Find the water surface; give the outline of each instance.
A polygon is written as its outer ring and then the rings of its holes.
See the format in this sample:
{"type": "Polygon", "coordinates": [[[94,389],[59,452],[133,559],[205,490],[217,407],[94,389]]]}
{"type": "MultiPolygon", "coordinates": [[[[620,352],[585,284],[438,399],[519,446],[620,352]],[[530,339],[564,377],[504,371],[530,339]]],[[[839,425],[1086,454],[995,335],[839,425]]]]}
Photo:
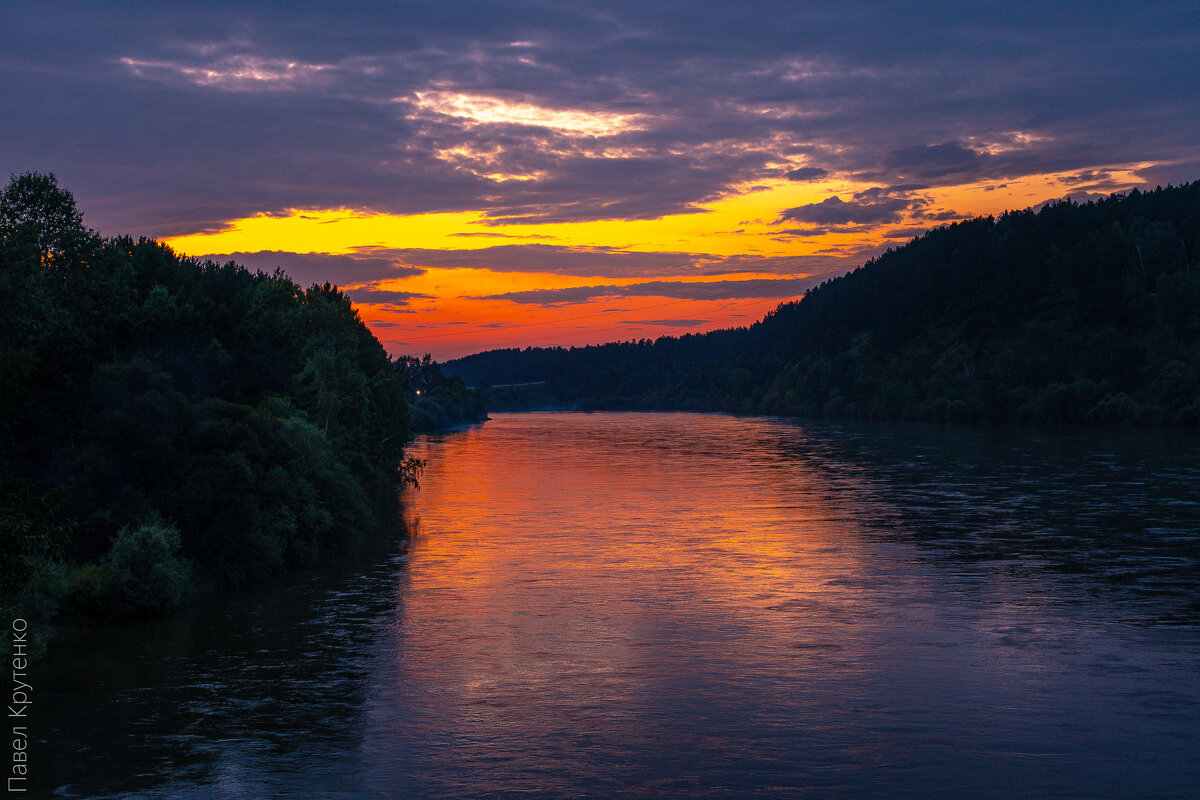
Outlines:
{"type": "Polygon", "coordinates": [[[426,438],[416,447],[430,465],[404,513],[412,545],[387,549],[360,563],[287,581],[268,594],[221,600],[177,621],[71,635],[55,643],[40,669],[41,750],[59,796],[187,798],[780,797],[1199,797],[1200,793],[1200,518],[1198,441],[1187,436],[872,425],[811,425],[779,420],[667,414],[512,414],[472,429],[426,438]]]}

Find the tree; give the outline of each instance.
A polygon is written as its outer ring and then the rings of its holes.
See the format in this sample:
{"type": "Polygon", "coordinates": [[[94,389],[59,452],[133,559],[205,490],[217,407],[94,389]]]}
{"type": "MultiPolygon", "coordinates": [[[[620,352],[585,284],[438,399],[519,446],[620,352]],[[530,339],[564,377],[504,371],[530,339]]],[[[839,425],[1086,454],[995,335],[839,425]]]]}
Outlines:
{"type": "Polygon", "coordinates": [[[70,256],[77,254],[96,235],[84,226],[73,195],[60,187],[54,174],[28,172],[12,178],[0,198],[0,245],[8,252],[24,250],[31,251],[46,268],[63,264],[70,256]]]}

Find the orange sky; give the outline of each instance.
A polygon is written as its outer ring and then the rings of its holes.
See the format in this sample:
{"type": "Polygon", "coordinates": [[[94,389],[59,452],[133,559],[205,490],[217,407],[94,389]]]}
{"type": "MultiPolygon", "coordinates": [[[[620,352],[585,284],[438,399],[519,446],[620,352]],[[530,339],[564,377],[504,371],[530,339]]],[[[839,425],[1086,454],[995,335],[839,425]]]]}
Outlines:
{"type": "Polygon", "coordinates": [[[52,172],[73,192],[88,223],[104,234],[149,235],[188,255],[234,261],[269,272],[281,267],[301,285],[329,282],[344,288],[390,352],[448,358],[489,348],[630,340],[752,323],[775,305],[939,224],[1063,198],[1090,199],[1129,189],[1189,181],[1200,175],[1196,139],[1200,29],[1188,4],[1134,4],[1080,13],[1072,4],[701,3],[559,4],[478,0],[467,14],[453,4],[371,3],[294,9],[282,18],[275,3],[218,3],[189,13],[158,4],[106,3],[103,9],[47,14],[35,4],[11,4],[0,32],[6,120],[0,173],[52,172]]]}
{"type": "MultiPolygon", "coordinates": [[[[493,225],[479,212],[388,215],[343,209],[297,210],[230,221],[223,229],[167,238],[177,252],[194,255],[279,251],[326,254],[367,254],[397,249],[454,252],[476,250],[482,262],[421,268],[418,274],[358,283],[341,279],[335,270],[325,278],[349,290],[363,318],[393,354],[432,354],[442,360],[490,348],[538,345],[575,345],[680,334],[750,324],[788,297],[743,296],[723,282],[787,278],[804,279],[854,268],[883,247],[899,244],[937,223],[931,216],[972,217],[1026,207],[1070,192],[1072,174],[1047,174],[1003,182],[994,181],[933,189],[921,193],[928,201],[919,214],[884,224],[850,226],[854,229],[817,232],[820,226],[777,221],[781,211],[835,196],[845,199],[869,187],[838,181],[797,183],[781,179],[754,182],[702,207],[705,211],[646,220],[610,220],[562,223],[493,225]],[[492,269],[485,266],[490,249],[498,246],[537,245],[636,254],[679,253],[696,255],[694,264],[659,275],[649,268],[627,277],[601,271],[567,274],[542,267],[492,269]],[[675,283],[721,282],[716,299],[704,299],[701,288],[684,297],[653,293],[595,297],[581,301],[525,303],[487,297],[521,291],[597,286],[630,286],[651,281],[675,283]],[[412,293],[401,303],[359,301],[356,295],[371,296],[362,290],[412,293]],[[818,262],[808,269],[774,262],[789,257],[807,257],[818,262]],[[783,230],[814,231],[816,235],[782,234],[783,230]]],[[[1112,185],[1139,185],[1135,172],[1145,163],[1110,169],[1112,185]]]]}

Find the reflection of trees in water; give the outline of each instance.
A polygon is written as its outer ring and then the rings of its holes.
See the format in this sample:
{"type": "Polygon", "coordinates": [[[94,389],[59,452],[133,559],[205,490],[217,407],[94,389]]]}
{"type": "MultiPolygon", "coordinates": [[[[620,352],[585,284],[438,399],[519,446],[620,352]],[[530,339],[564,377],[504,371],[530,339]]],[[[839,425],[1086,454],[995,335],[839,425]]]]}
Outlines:
{"type": "Polygon", "coordinates": [[[1053,431],[1013,427],[980,428],[898,423],[805,423],[782,443],[786,453],[827,474],[832,488],[850,499],[867,527],[885,536],[903,536],[942,558],[992,566],[1018,574],[1043,571],[1079,577],[1091,593],[1115,593],[1123,599],[1144,599],[1135,615],[1192,622],[1200,616],[1200,505],[1194,491],[1200,480],[1200,438],[1188,431],[1138,432],[1053,431]],[[863,491],[878,498],[878,503],[863,502],[863,491]]]}
{"type": "Polygon", "coordinates": [[[365,537],[359,552],[321,571],[274,583],[268,589],[234,597],[213,597],[173,619],[66,633],[54,642],[39,667],[41,696],[36,720],[44,765],[36,778],[50,782],[36,790],[65,786],[86,796],[150,790],[166,781],[216,782],[254,780],[261,759],[270,759],[274,769],[290,762],[298,774],[323,770],[331,759],[353,749],[361,735],[369,659],[397,608],[397,581],[403,579],[403,556],[396,555],[396,531],[365,537]]]}

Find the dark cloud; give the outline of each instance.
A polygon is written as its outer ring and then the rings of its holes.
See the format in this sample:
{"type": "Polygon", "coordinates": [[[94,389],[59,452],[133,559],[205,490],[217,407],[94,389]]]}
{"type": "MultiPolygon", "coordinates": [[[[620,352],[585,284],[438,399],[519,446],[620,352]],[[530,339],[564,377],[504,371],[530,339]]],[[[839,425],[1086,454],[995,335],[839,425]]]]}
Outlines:
{"type": "MultiPolygon", "coordinates": [[[[327,9],[217,0],[197,7],[115,0],[103,3],[9,3],[0,32],[0,173],[51,169],[76,193],[90,223],[104,231],[164,235],[217,227],[230,218],[290,209],[345,208],[403,213],[478,209],[498,223],[652,217],[689,211],[738,187],[783,174],[810,180],[822,170],[882,186],[1012,178],[1049,171],[1074,172],[1150,162],[1148,183],[1196,179],[1195,134],[1200,118],[1200,33],[1192,3],[1101,4],[1081,14],[1076,5],[1018,2],[1003,5],[932,2],[916,7],[860,2],[786,4],[615,2],[597,6],[532,2],[340,3],[327,9]],[[509,115],[479,112],[486,100],[526,109],[509,115]],[[467,97],[467,106],[432,102],[442,95],[467,97]]],[[[885,201],[854,212],[888,218],[885,201]]]]}
{"type": "Polygon", "coordinates": [[[533,272],[565,275],[632,278],[658,276],[715,275],[739,272],[806,273],[846,269],[836,259],[810,256],[771,257],[748,255],[723,256],[711,254],[667,251],[641,252],[608,247],[578,247],[558,245],[523,244],[495,246],[475,249],[391,248],[361,248],[361,255],[385,259],[390,263],[402,264],[407,269],[487,269],[503,272],[533,272]]]}
{"type": "Polygon", "coordinates": [[[946,142],[940,144],[899,148],[890,152],[884,160],[884,165],[890,177],[907,180],[934,181],[952,177],[964,181],[972,180],[984,173],[986,157],[980,153],[957,142],[946,142]]]}
{"type": "Polygon", "coordinates": [[[1148,187],[1172,185],[1176,185],[1195,180],[1200,176],[1200,157],[1194,156],[1177,161],[1158,164],[1137,171],[1138,176],[1148,187]]]}
{"type": "Polygon", "coordinates": [[[806,167],[789,171],[785,173],[785,177],[789,180],[794,181],[809,181],[818,180],[827,177],[829,173],[825,169],[813,167],[806,167]]]}
{"type": "Polygon", "coordinates": [[[1059,182],[1068,185],[1076,185],[1088,183],[1097,183],[1111,180],[1112,176],[1110,171],[1106,170],[1087,170],[1076,174],[1064,176],[1059,178],[1059,182]]]}
{"type": "Polygon", "coordinates": [[[913,195],[909,192],[879,187],[873,187],[854,194],[851,200],[843,201],[839,196],[833,196],[821,201],[783,210],[776,222],[794,221],[829,226],[844,226],[852,224],[876,224],[897,222],[906,214],[916,211],[929,204],[929,199],[913,195]]]}
{"type": "Polygon", "coordinates": [[[392,306],[406,306],[414,299],[435,299],[432,295],[401,291],[383,290],[371,287],[360,287],[347,292],[353,302],[367,304],[382,304],[392,306]]]}
{"type": "Polygon", "coordinates": [[[966,216],[952,209],[938,211],[922,211],[916,215],[919,219],[939,222],[962,219],[966,216]]]}
{"type": "Polygon", "coordinates": [[[626,285],[606,285],[512,292],[486,296],[478,299],[507,300],[515,303],[549,305],[584,303],[599,298],[626,297],[665,297],[683,300],[716,300],[758,298],[782,298],[796,296],[830,276],[823,275],[797,279],[758,279],[691,282],[650,281],[626,285]]]}
{"type": "Polygon", "coordinates": [[[303,286],[328,282],[340,285],[358,284],[388,278],[395,279],[414,276],[424,272],[421,268],[402,264],[396,258],[377,255],[350,255],[319,253],[294,253],[282,251],[258,251],[198,256],[199,260],[211,260],[222,263],[232,260],[253,270],[271,273],[280,268],[295,281],[303,286]]]}

